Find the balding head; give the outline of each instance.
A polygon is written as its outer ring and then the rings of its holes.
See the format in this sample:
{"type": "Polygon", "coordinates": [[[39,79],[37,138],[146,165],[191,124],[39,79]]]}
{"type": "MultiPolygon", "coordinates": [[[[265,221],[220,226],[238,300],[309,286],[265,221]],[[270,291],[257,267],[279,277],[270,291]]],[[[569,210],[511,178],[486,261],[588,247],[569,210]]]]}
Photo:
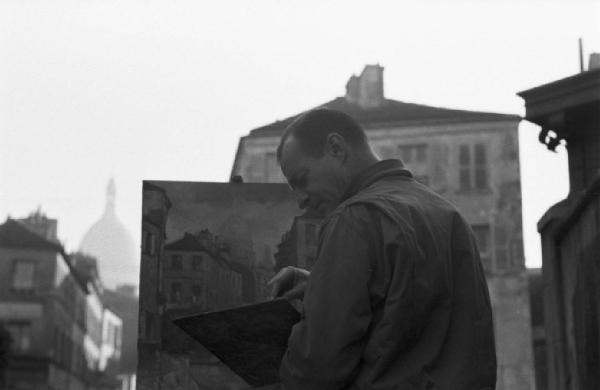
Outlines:
{"type": "Polygon", "coordinates": [[[342,112],[325,109],[317,109],[305,113],[288,126],[281,140],[277,153],[278,160],[283,173],[291,187],[297,193],[300,206],[314,210],[319,215],[325,215],[338,205],[343,195],[354,178],[365,169],[379,160],[372,151],[362,128],[350,117],[342,112]]]}
{"type": "Polygon", "coordinates": [[[365,132],[357,122],[351,117],[343,112],[324,108],[320,108],[306,112],[293,121],[286,129],[281,139],[277,152],[277,159],[280,163],[283,145],[289,137],[293,137],[298,143],[304,153],[308,156],[318,158],[323,155],[327,136],[332,133],[336,133],[343,137],[347,145],[358,150],[362,149],[366,151],[370,150],[365,132]]]}

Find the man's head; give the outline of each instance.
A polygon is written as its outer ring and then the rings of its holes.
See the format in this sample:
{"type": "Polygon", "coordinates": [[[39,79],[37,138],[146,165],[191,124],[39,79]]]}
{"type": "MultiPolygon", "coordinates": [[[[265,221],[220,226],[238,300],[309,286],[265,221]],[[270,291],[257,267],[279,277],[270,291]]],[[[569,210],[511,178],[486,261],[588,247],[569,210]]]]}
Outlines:
{"type": "Polygon", "coordinates": [[[277,157],[284,175],[292,188],[299,196],[300,207],[307,207],[324,216],[335,208],[354,177],[360,172],[377,160],[370,147],[363,129],[350,116],[338,111],[326,109],[315,109],[302,115],[289,125],[281,139],[277,152],[277,157]]]}

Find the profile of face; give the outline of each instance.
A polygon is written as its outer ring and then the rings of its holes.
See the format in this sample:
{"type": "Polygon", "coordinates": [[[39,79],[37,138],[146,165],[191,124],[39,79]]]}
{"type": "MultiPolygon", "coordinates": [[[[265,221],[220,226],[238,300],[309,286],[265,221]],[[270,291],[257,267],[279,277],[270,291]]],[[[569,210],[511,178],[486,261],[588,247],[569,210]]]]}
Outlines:
{"type": "Polygon", "coordinates": [[[290,186],[297,196],[300,208],[309,210],[316,215],[324,216],[331,212],[339,203],[349,183],[346,170],[344,165],[345,157],[345,150],[340,150],[340,146],[326,145],[322,156],[318,157],[305,154],[299,142],[291,135],[284,142],[281,154],[281,168],[290,186]]]}

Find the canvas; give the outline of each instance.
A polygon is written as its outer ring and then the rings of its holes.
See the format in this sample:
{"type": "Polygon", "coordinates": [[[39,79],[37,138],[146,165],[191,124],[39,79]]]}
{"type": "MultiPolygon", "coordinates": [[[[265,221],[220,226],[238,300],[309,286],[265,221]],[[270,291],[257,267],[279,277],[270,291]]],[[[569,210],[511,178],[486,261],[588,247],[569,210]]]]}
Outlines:
{"type": "Polygon", "coordinates": [[[300,313],[286,300],[280,298],[234,308],[187,316],[174,320],[174,323],[200,343],[252,387],[259,388],[280,383],[279,371],[282,359],[287,349],[289,338],[293,327],[300,319],[300,313]]]}
{"type": "Polygon", "coordinates": [[[173,323],[174,319],[189,315],[226,309],[269,300],[271,295],[266,284],[277,270],[288,265],[310,268],[315,256],[319,221],[302,213],[291,190],[284,184],[172,182],[168,181],[145,181],[143,187],[141,264],[137,386],[138,390],[171,389],[195,390],[208,389],[250,389],[249,385],[236,375],[196,341],[173,323]]]}

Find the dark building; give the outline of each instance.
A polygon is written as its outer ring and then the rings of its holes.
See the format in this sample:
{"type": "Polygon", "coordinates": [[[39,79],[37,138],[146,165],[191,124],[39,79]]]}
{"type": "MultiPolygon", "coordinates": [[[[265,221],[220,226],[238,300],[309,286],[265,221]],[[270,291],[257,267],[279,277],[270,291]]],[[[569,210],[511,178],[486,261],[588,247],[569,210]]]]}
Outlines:
{"type": "Polygon", "coordinates": [[[172,205],[165,191],[160,187],[144,181],[143,188],[142,227],[141,248],[140,292],[145,292],[143,297],[139,300],[138,340],[137,344],[138,358],[137,372],[139,376],[138,381],[138,388],[156,388],[158,384],[153,382],[153,376],[146,373],[159,371],[161,362],[159,355],[162,339],[161,316],[164,312],[166,300],[162,289],[160,260],[163,256],[163,249],[166,238],[166,224],[169,210],[172,205]]]}
{"type": "Polygon", "coordinates": [[[171,203],[164,190],[157,186],[144,182],[143,189],[142,229],[141,246],[141,259],[143,266],[140,273],[140,291],[155,291],[155,294],[146,294],[140,302],[139,315],[139,339],[142,344],[151,344],[156,346],[160,340],[160,315],[163,310],[164,303],[163,292],[155,286],[161,286],[160,260],[163,255],[163,249],[166,236],[166,223],[171,203]]]}
{"type": "MultiPolygon", "coordinates": [[[[39,212],[21,221],[8,219],[0,228],[0,323],[9,331],[12,341],[10,354],[4,376],[5,387],[13,390],[62,389],[115,389],[121,387],[114,376],[107,375],[107,361],[119,352],[105,348],[103,334],[105,321],[111,314],[103,305],[93,275],[82,260],[78,270],[75,260],[65,253],[56,236],[56,221],[47,218],[39,212]]],[[[121,324],[119,317],[114,317],[110,323],[121,324]]]]}
{"type": "Polygon", "coordinates": [[[139,301],[135,292],[136,286],[121,285],[114,290],[107,289],[103,291],[102,299],[103,303],[122,320],[122,336],[120,336],[118,344],[121,349],[119,365],[115,369],[119,380],[122,384],[121,390],[134,390],[136,385],[137,353],[138,319],[139,301]]]}
{"type": "Polygon", "coordinates": [[[536,386],[536,390],[548,390],[547,354],[546,337],[544,319],[544,301],[543,296],[544,294],[542,272],[541,268],[528,268],[530,298],[531,306],[531,320],[535,374],[536,386]]]}
{"type": "Polygon", "coordinates": [[[568,197],[550,208],[538,223],[538,230],[541,234],[545,328],[546,332],[548,389],[600,389],[600,119],[600,76],[599,55],[594,53],[590,59],[590,69],[578,74],[518,93],[525,101],[527,120],[542,127],[538,139],[552,151],[560,144],[565,144],[568,154],[570,189],[568,197]]]}

